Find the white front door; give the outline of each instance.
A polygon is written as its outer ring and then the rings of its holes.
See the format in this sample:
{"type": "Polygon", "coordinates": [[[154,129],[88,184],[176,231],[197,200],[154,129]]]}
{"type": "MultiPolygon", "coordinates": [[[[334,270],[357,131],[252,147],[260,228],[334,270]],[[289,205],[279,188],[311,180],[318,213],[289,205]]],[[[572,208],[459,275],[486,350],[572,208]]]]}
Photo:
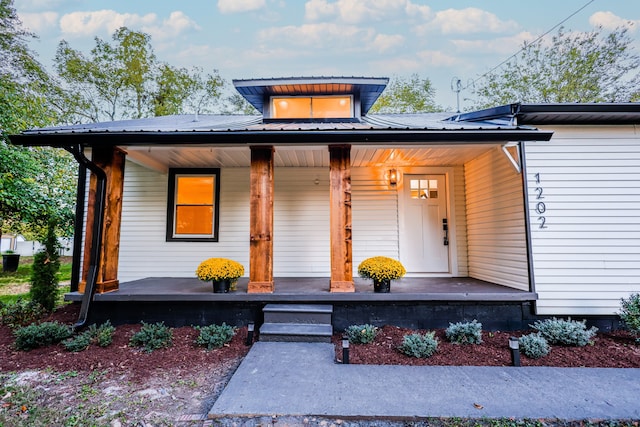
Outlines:
{"type": "Polygon", "coordinates": [[[449,257],[448,242],[445,238],[444,223],[448,228],[447,199],[445,185],[445,175],[437,174],[430,174],[426,175],[404,175],[404,184],[401,195],[404,208],[401,214],[400,259],[409,273],[449,273],[449,257]]]}

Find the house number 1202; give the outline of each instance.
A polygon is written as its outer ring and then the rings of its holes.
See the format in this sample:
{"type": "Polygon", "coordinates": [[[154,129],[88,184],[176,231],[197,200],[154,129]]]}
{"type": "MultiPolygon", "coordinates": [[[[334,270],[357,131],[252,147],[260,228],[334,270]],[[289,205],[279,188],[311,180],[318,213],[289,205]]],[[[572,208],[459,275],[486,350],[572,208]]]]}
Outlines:
{"type": "Polygon", "coordinates": [[[538,215],[537,219],[539,223],[539,229],[546,229],[546,216],[544,215],[546,211],[546,205],[543,200],[544,198],[543,194],[544,190],[541,184],[541,180],[540,173],[534,174],[536,186],[535,190],[537,203],[536,202],[535,211],[538,215]]]}

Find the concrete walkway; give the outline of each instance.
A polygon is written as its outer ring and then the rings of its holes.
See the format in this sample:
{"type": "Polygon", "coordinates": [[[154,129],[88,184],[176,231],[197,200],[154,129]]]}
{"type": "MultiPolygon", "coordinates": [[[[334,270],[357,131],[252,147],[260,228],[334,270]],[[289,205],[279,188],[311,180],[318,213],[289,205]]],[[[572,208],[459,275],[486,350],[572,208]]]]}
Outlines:
{"type": "Polygon", "coordinates": [[[334,345],[322,343],[300,343],[256,342],[208,414],[210,418],[276,416],[315,416],[343,418],[403,418],[453,417],[490,418],[513,417],[517,419],[532,418],[546,418],[566,420],[601,419],[640,419],[640,369],[516,367],[428,367],[345,365],[334,363],[334,345]]]}

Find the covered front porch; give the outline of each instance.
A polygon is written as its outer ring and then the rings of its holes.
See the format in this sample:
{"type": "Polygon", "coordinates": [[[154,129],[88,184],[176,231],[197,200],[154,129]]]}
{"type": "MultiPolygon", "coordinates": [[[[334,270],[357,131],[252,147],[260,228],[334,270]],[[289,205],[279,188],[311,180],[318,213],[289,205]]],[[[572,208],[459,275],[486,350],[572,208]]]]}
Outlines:
{"type": "MultiPolygon", "coordinates": [[[[405,278],[393,281],[390,293],[374,293],[370,280],[355,278],[355,293],[331,293],[328,286],[329,278],[275,277],[274,293],[247,293],[248,278],[240,278],[236,291],[225,293],[213,293],[211,284],[192,278],[149,278],[121,283],[119,290],[95,295],[91,315],[91,322],[102,322],[109,319],[113,324],[163,321],[168,325],[176,326],[219,323],[242,325],[253,323],[259,328],[263,320],[262,310],[266,304],[331,304],[333,308],[333,327],[340,331],[353,324],[373,323],[380,326],[387,324],[417,328],[433,328],[446,327],[449,323],[474,319],[483,323],[485,330],[504,330],[524,328],[532,321],[531,307],[537,296],[534,292],[523,291],[472,278],[405,278]]],[[[64,297],[71,301],[81,301],[83,294],[73,291],[64,297]]]]}

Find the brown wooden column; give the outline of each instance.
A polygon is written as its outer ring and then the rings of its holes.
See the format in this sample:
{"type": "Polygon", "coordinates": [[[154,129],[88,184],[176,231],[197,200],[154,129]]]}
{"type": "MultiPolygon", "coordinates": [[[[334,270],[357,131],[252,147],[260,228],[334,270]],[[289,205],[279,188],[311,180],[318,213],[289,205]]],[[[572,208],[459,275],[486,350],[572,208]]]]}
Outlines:
{"type": "Polygon", "coordinates": [[[331,269],[330,292],[355,292],[352,269],[352,223],[351,200],[351,178],[350,145],[330,145],[329,149],[330,155],[330,218],[331,252],[331,269]]]}
{"type": "Polygon", "coordinates": [[[272,146],[265,147],[256,146],[251,148],[250,195],[250,278],[248,286],[248,293],[270,293],[274,291],[273,272],[273,224],[274,220],[273,205],[274,183],[274,150],[272,146]]]}
{"type": "MultiPolygon", "coordinates": [[[[106,172],[106,195],[102,239],[102,246],[98,269],[96,293],[102,293],[117,290],[119,286],[118,276],[118,264],[124,176],[124,170],[126,153],[115,147],[93,147],[92,152],[92,161],[106,172]]],[[[96,176],[91,174],[90,178],[87,211],[87,220],[85,228],[85,238],[83,262],[82,279],[79,284],[79,291],[84,292],[90,264],[90,257],[96,198],[97,182],[96,176]]]]}

